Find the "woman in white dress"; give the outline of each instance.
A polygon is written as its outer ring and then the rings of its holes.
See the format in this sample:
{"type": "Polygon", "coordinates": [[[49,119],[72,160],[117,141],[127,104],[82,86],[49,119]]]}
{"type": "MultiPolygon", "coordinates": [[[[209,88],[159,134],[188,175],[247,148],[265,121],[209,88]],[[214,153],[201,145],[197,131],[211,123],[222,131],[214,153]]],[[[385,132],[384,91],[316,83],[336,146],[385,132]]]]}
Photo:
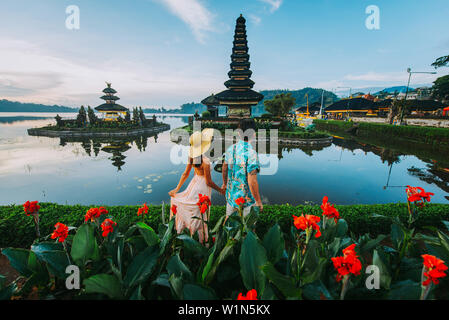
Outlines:
{"type": "MultiPolygon", "coordinates": [[[[206,129],[201,133],[196,131],[190,138],[190,146],[188,163],[184,171],[176,188],[169,192],[171,199],[171,209],[175,204],[176,208],[175,224],[178,234],[187,228],[190,232],[191,236],[198,232],[200,242],[204,243],[208,241],[208,234],[207,225],[202,222],[201,218],[207,222],[207,213],[201,217],[200,209],[197,204],[199,200],[199,194],[206,195],[210,198],[212,188],[224,195],[226,191],[217,186],[211,179],[210,166],[210,160],[204,155],[209,149],[211,144],[213,133],[213,129],[206,129]],[[194,176],[184,192],[178,193],[181,188],[189,176],[192,168],[194,169],[194,176]],[[193,219],[196,217],[201,219],[193,219]]],[[[173,215],[172,209],[170,212],[170,219],[173,215]]]]}

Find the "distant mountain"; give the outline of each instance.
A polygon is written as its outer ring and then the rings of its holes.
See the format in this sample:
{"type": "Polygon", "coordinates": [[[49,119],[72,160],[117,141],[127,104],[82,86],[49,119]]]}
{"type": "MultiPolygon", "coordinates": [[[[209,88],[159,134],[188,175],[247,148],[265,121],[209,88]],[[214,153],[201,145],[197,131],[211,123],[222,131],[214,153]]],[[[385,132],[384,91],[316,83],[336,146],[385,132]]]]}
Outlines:
{"type": "MultiPolygon", "coordinates": [[[[264,90],[259,92],[264,95],[264,98],[257,106],[253,107],[253,114],[258,115],[266,113],[264,105],[264,101],[273,99],[277,94],[285,93],[291,93],[296,100],[296,104],[294,107],[295,109],[302,106],[306,106],[307,102],[306,94],[308,94],[308,100],[310,105],[315,102],[321,103],[323,89],[307,87],[299,90],[264,90]]],[[[334,93],[324,90],[324,105],[327,106],[340,99],[334,93]]]]}
{"type": "Polygon", "coordinates": [[[0,100],[0,112],[42,112],[61,113],[74,112],[78,112],[78,109],[55,105],[52,106],[40,104],[15,102],[3,99],[4,100],[0,100]]]}
{"type": "MultiPolygon", "coordinates": [[[[405,86],[395,86],[393,87],[385,88],[382,90],[380,90],[377,92],[373,94],[377,94],[381,92],[382,91],[387,92],[391,94],[395,93],[396,92],[401,93],[405,93],[407,91],[407,87],[405,86]]],[[[414,88],[410,87],[409,86],[409,91],[414,90],[414,88]]]]}

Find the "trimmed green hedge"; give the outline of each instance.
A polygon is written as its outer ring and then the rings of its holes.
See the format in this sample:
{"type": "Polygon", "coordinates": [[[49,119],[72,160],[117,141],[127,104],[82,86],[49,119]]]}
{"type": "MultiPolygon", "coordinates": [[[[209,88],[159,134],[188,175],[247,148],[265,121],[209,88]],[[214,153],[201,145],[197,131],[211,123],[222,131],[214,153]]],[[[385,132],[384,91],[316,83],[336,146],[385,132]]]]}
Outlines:
{"type": "MultiPolygon", "coordinates": [[[[370,233],[374,235],[390,232],[390,220],[383,218],[373,218],[371,214],[378,214],[391,217],[398,216],[405,222],[407,218],[407,206],[404,202],[396,204],[360,205],[337,206],[341,216],[347,221],[351,232],[358,234],[370,233]]],[[[33,218],[25,215],[22,206],[0,206],[0,248],[11,247],[29,247],[35,239],[33,218]]],[[[84,215],[90,207],[78,205],[73,206],[48,203],[42,203],[40,213],[40,229],[43,237],[54,231],[54,224],[61,222],[70,226],[79,226],[84,220],[84,215]]],[[[292,214],[298,215],[303,214],[312,214],[321,216],[321,210],[319,206],[266,205],[259,219],[256,232],[262,236],[275,222],[279,223],[284,232],[289,232],[292,225],[292,214]]],[[[428,226],[441,226],[441,220],[449,220],[449,205],[441,204],[428,204],[421,213],[417,226],[421,227],[428,226]]],[[[142,220],[137,215],[138,206],[109,206],[107,208],[118,224],[119,229],[123,231],[136,222],[142,220]]],[[[161,205],[157,206],[149,206],[149,213],[145,218],[146,223],[155,228],[161,223],[161,205]]],[[[214,225],[221,215],[225,214],[225,206],[213,206],[211,210],[211,221],[214,225]]],[[[169,211],[168,204],[165,209],[167,216],[169,211]]]]}

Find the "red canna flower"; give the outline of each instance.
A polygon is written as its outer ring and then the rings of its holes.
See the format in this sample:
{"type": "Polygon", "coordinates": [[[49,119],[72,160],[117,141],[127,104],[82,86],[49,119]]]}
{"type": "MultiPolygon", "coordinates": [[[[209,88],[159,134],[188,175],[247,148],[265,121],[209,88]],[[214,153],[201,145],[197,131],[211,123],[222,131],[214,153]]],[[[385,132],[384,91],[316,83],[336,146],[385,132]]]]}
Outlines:
{"type": "Polygon", "coordinates": [[[439,282],[438,278],[443,278],[447,276],[445,272],[449,268],[445,265],[443,260],[439,259],[432,255],[424,254],[422,256],[424,260],[423,263],[424,267],[423,274],[427,279],[423,283],[424,286],[428,286],[432,282],[437,285],[439,282]]]}
{"type": "Polygon", "coordinates": [[[430,192],[425,192],[424,188],[419,187],[415,187],[407,186],[406,191],[408,197],[408,201],[410,202],[414,202],[418,205],[423,206],[425,201],[430,203],[431,197],[435,194],[430,192]]]}
{"type": "Polygon", "coordinates": [[[176,205],[172,205],[171,210],[174,216],[175,215],[177,214],[177,206],[176,205]]]}
{"type": "Polygon", "coordinates": [[[237,199],[236,198],[235,202],[238,206],[242,206],[246,201],[245,198],[241,197],[237,199]]]}
{"type": "Polygon", "coordinates": [[[62,243],[63,242],[64,242],[68,235],[68,227],[64,224],[57,222],[59,223],[55,224],[55,231],[52,233],[51,238],[54,239],[58,238],[58,241],[62,243]]]}
{"type": "Polygon", "coordinates": [[[105,219],[103,223],[101,224],[101,228],[103,232],[102,235],[103,237],[107,237],[109,234],[109,233],[113,232],[114,226],[115,226],[118,224],[110,219],[105,219]]]}
{"type": "Polygon", "coordinates": [[[27,202],[23,204],[24,211],[27,216],[37,213],[40,209],[40,206],[38,205],[38,201],[32,201],[34,202],[27,201],[27,202]]]}
{"type": "Polygon", "coordinates": [[[321,236],[321,233],[319,225],[317,223],[321,220],[320,217],[312,215],[305,215],[307,216],[302,215],[298,217],[294,215],[293,214],[294,224],[297,229],[303,230],[307,232],[311,232],[309,231],[314,230],[316,231],[315,237],[317,238],[321,236]]]}
{"type": "Polygon", "coordinates": [[[336,224],[339,218],[339,213],[335,207],[328,202],[328,198],[329,197],[325,196],[322,203],[321,208],[323,211],[323,215],[328,217],[329,218],[333,218],[336,224]]]}
{"type": "Polygon", "coordinates": [[[340,282],[344,276],[351,274],[355,275],[359,275],[362,268],[362,265],[354,249],[356,245],[353,244],[343,250],[343,256],[335,257],[331,258],[335,268],[337,270],[338,274],[335,281],[340,282]]]}
{"type": "Polygon", "coordinates": [[[216,237],[212,237],[212,242],[215,243],[216,239],[216,237]]]}
{"type": "Polygon", "coordinates": [[[148,214],[149,209],[146,203],[144,203],[144,205],[138,209],[137,215],[139,216],[141,215],[148,214]]]}
{"type": "Polygon", "coordinates": [[[199,200],[197,204],[199,206],[200,210],[201,213],[203,214],[207,211],[211,204],[210,198],[206,195],[199,194],[199,200]]]}
{"type": "Polygon", "coordinates": [[[257,291],[255,289],[251,289],[253,290],[248,291],[247,295],[245,296],[241,293],[239,293],[237,300],[258,300],[257,297],[257,291]]]}
{"type": "Polygon", "coordinates": [[[89,220],[93,222],[97,219],[103,214],[108,214],[108,210],[107,210],[103,207],[99,207],[101,208],[90,208],[86,213],[85,218],[85,222],[89,221],[89,220]]]}

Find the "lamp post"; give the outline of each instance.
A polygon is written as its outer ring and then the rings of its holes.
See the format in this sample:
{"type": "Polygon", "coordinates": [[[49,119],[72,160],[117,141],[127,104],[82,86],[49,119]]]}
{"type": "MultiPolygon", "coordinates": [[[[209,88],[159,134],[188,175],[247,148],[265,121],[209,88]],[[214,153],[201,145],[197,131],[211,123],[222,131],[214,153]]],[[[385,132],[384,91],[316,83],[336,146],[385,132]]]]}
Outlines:
{"type": "Polygon", "coordinates": [[[409,74],[408,81],[406,89],[406,93],[404,99],[404,104],[401,109],[400,122],[401,126],[402,124],[404,115],[405,105],[407,100],[411,78],[412,74],[437,74],[437,72],[413,72],[412,73],[411,68],[407,68],[407,73],[409,74]]]}

